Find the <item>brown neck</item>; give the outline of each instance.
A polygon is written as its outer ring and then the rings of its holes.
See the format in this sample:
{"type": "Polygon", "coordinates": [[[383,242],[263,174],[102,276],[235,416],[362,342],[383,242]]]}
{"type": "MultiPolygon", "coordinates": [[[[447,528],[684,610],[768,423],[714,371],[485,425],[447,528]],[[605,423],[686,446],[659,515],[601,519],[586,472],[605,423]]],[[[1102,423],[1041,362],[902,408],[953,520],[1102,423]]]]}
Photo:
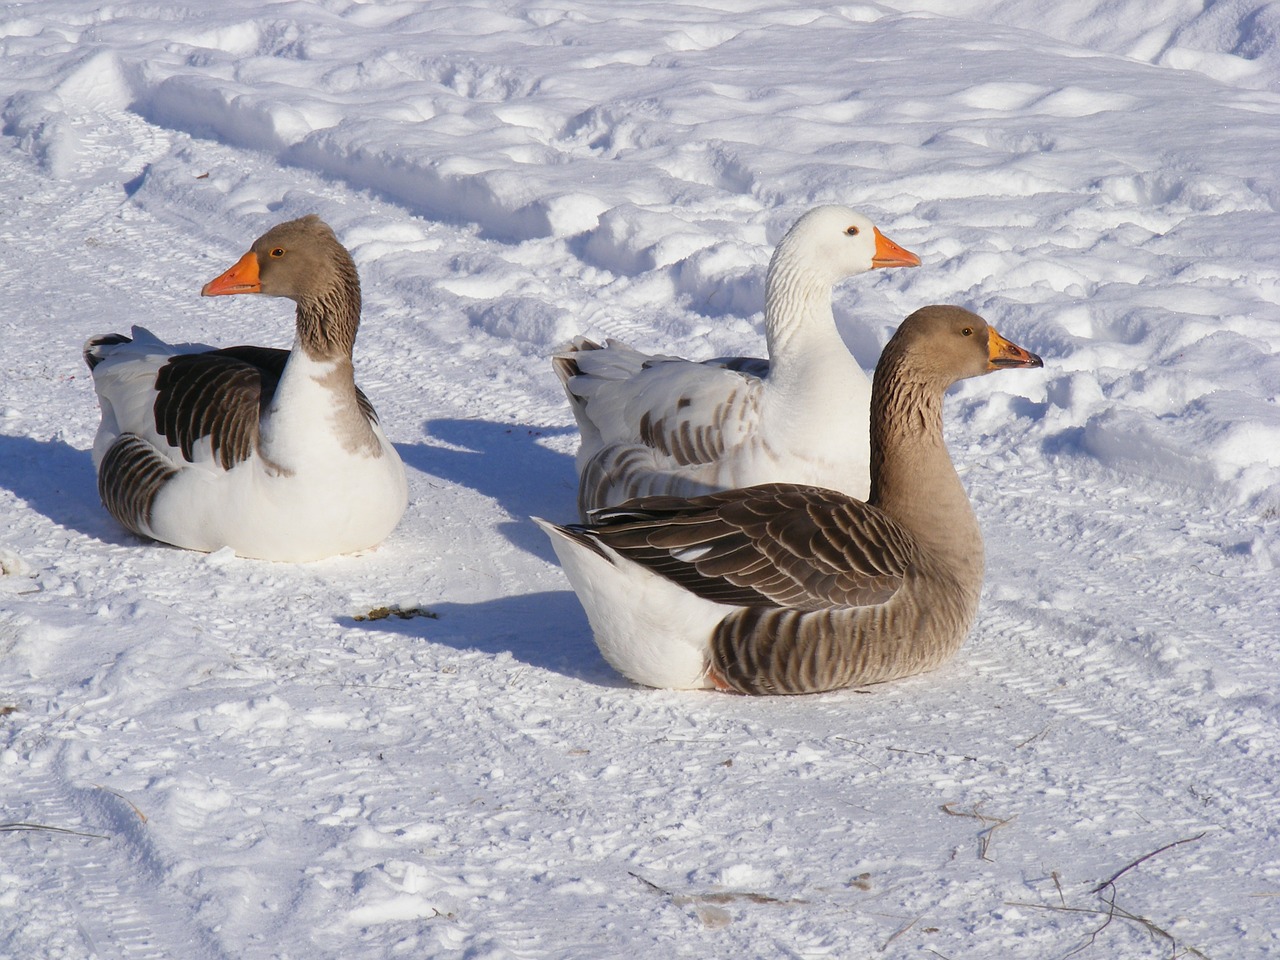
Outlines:
{"type": "Polygon", "coordinates": [[[296,318],[298,339],[309,356],[314,360],[351,359],[361,314],[361,295],[359,281],[352,264],[349,269],[341,269],[334,283],[317,295],[300,298],[297,302],[296,318]]]}
{"type": "Polygon", "coordinates": [[[886,352],[874,375],[871,405],[870,503],[900,522],[920,542],[936,553],[981,562],[981,536],[966,492],[950,459],[942,433],[942,405],[947,384],[912,371],[900,356],[886,352]]]}

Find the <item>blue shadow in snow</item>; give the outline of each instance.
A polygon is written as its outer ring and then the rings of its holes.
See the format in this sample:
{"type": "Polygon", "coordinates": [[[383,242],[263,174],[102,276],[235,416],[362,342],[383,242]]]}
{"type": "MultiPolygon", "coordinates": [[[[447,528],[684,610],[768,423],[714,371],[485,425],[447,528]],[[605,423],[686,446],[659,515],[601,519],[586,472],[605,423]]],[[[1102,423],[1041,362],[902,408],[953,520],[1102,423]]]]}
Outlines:
{"type": "Polygon", "coordinates": [[[1085,427],[1070,427],[1046,436],[1041,443],[1041,450],[1048,456],[1080,456],[1087,455],[1088,451],[1085,441],[1085,427]]]}
{"type": "Polygon", "coordinates": [[[423,430],[430,441],[418,444],[397,443],[397,449],[406,465],[428,475],[472,489],[496,501],[515,519],[499,524],[499,530],[514,546],[554,564],[556,560],[546,537],[528,518],[535,515],[557,522],[577,521],[576,498],[577,476],[572,456],[552,451],[538,442],[539,438],[576,433],[576,427],[542,428],[484,420],[438,419],[425,422],[423,430]]]}
{"type": "Polygon", "coordinates": [[[27,437],[0,436],[0,486],[11,491],[31,508],[58,525],[108,543],[121,544],[137,542],[137,538],[119,526],[102,505],[98,496],[95,473],[90,452],[76,449],[60,440],[43,441],[27,437]]]}
{"type": "Polygon", "coordinates": [[[593,642],[584,613],[572,591],[565,590],[504,597],[473,603],[442,603],[429,606],[432,615],[403,619],[393,616],[377,620],[356,620],[350,617],[337,618],[343,628],[379,631],[409,640],[425,640],[463,651],[477,651],[488,654],[509,653],[519,662],[597,686],[622,687],[631,685],[607,665],[593,642]]]}

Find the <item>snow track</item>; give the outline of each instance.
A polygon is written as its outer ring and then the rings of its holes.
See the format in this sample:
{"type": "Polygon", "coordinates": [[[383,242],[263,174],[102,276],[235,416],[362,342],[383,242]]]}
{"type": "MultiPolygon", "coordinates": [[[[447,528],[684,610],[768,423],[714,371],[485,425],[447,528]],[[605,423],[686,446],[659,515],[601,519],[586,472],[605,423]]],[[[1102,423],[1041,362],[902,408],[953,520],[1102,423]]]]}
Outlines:
{"type": "MultiPolygon", "coordinates": [[[[68,742],[55,752],[44,775],[27,773],[22,779],[22,803],[7,806],[7,811],[24,817],[23,822],[78,832],[74,834],[35,830],[24,834],[21,842],[33,858],[44,860],[43,867],[24,877],[24,886],[62,916],[56,924],[71,939],[64,947],[72,955],[87,955],[106,960],[164,960],[178,956],[209,960],[226,957],[209,933],[195,921],[193,904],[164,886],[165,866],[149,834],[143,814],[126,799],[100,786],[70,784],[62,773],[64,753],[81,749],[68,742]]],[[[42,943],[33,939],[26,947],[29,956],[54,956],[59,943],[42,943]]],[[[15,948],[23,944],[20,933],[15,948]]]]}

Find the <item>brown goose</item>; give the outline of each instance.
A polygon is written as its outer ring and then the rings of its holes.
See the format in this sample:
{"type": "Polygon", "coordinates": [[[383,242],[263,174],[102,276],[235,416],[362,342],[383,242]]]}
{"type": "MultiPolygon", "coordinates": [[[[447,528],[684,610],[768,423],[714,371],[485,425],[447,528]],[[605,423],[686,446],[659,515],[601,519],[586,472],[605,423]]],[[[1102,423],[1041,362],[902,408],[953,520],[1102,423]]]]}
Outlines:
{"type": "Polygon", "coordinates": [[[845,206],[815,207],[797,220],[776,248],[767,272],[764,322],[769,359],[733,358],[696,362],[673,357],[650,356],[612,339],[604,346],[582,337],[552,361],[563,383],[582,435],[578,456],[580,513],[648,495],[694,496],[711,491],[779,481],[816,484],[865,498],[868,488],[867,408],[871,384],[836,329],[831,304],[834,283],[878,268],[918,266],[920,258],[882,235],[869,219],[845,206]],[[833,424],[831,410],[849,410],[848,418],[833,424]]]}
{"type": "Polygon", "coordinates": [[[353,260],[326,224],[313,215],[274,226],[231,268],[203,288],[203,296],[254,293],[292,298],[297,304],[293,350],[248,346],[215,349],[201,345],[169,345],[139,326],[129,336],[111,334],[90,338],[83,352],[92,372],[103,417],[92,449],[100,495],[109,512],[130,531],[177,546],[208,552],[228,547],[241,556],[288,561],[312,560],[374,546],[389,534],[407,507],[407,487],[402,461],[380,427],[372,405],[354,383],[352,355],[361,309],[359,280],[353,260]]]}
{"type": "Polygon", "coordinates": [[[867,503],[827,489],[778,482],[687,499],[648,497],[592,513],[590,525],[557,526],[541,521],[589,618],[599,648],[613,667],[637,682],[656,687],[715,687],[753,694],[799,694],[900,678],[936,667],[956,652],[974,621],[983,577],[983,542],[971,505],[949,457],[942,435],[943,394],[956,381],[1007,368],[1043,366],[1041,359],[1004,339],[979,316],[955,306],[928,306],[908,316],[885,348],[875,372],[871,401],[871,492],[867,503]]]}

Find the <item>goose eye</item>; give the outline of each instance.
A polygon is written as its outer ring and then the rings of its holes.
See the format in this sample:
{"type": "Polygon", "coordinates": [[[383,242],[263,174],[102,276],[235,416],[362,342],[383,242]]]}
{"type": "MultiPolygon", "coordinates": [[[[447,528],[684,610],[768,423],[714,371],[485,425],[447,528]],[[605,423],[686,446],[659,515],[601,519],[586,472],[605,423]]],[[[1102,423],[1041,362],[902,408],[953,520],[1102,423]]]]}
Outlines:
{"type": "Polygon", "coordinates": [[[284,248],[276,247],[269,252],[269,256],[274,259],[278,259],[284,256],[285,252],[284,248]]]}
{"type": "Polygon", "coordinates": [[[848,226],[844,232],[848,236],[857,236],[860,232],[858,226],[848,226]]]}
{"type": "Polygon", "coordinates": [[[973,334],[973,330],[970,326],[962,329],[962,335],[968,337],[973,334]]]}

